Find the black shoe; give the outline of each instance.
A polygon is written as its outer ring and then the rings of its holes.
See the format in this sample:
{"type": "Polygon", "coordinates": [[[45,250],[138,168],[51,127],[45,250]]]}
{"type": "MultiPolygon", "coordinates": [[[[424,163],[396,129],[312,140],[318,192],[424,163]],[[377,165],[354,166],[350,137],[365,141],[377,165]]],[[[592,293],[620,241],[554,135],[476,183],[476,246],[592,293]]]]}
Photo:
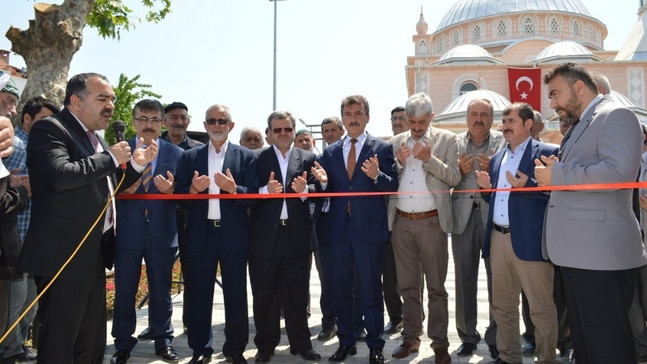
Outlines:
{"type": "Polygon", "coordinates": [[[468,343],[462,343],[458,348],[456,352],[457,355],[462,357],[467,356],[471,356],[476,349],[477,349],[477,345],[476,344],[468,343]]]}
{"type": "Polygon", "coordinates": [[[394,334],[398,333],[402,330],[403,326],[402,319],[392,319],[392,320],[388,322],[386,326],[384,328],[384,334],[394,334]]]}
{"type": "Polygon", "coordinates": [[[190,361],[189,360],[188,364],[206,364],[211,362],[211,355],[207,356],[203,355],[194,355],[190,361]]]}
{"type": "Polygon", "coordinates": [[[346,359],[347,356],[353,356],[357,354],[357,348],[355,345],[351,346],[348,346],[340,345],[336,352],[327,360],[335,362],[340,362],[346,359]]]}
{"type": "Polygon", "coordinates": [[[233,364],[247,364],[247,362],[245,358],[242,354],[238,354],[230,357],[226,357],[226,361],[233,364]]]}
{"type": "Polygon", "coordinates": [[[141,341],[149,341],[154,339],[152,330],[150,327],[146,327],[137,337],[137,339],[141,341]]]}
{"type": "Polygon", "coordinates": [[[23,354],[22,356],[26,359],[31,361],[35,361],[37,358],[37,354],[30,350],[30,348],[29,348],[24,345],[22,346],[23,350],[23,354]]]}
{"type": "Polygon", "coordinates": [[[179,356],[172,346],[167,346],[161,349],[157,350],[156,351],[156,355],[162,357],[163,361],[168,362],[175,363],[179,362],[179,356]]]}
{"type": "Polygon", "coordinates": [[[256,355],[255,356],[255,362],[268,362],[271,360],[271,356],[275,353],[271,352],[262,351],[258,351],[256,355]]]}
{"type": "Polygon", "coordinates": [[[528,357],[534,357],[536,350],[536,345],[533,343],[527,343],[523,345],[522,350],[522,355],[528,357]]]}
{"type": "Polygon", "coordinates": [[[357,341],[365,341],[366,336],[366,332],[364,328],[362,327],[360,327],[355,329],[355,336],[357,341]]]}
{"type": "Polygon", "coordinates": [[[130,351],[122,350],[118,350],[112,357],[110,363],[111,364],[125,364],[130,356],[130,351]]]}
{"type": "Polygon", "coordinates": [[[383,354],[382,349],[370,349],[369,360],[369,364],[384,364],[384,358],[383,354]]]}
{"type": "Polygon", "coordinates": [[[496,360],[497,359],[499,358],[499,352],[496,345],[492,344],[493,345],[489,345],[488,347],[490,354],[491,358],[496,360]]]}
{"type": "Polygon", "coordinates": [[[337,332],[337,328],[335,324],[330,328],[323,328],[321,332],[318,334],[317,338],[320,342],[321,341],[325,342],[334,338],[337,332]]]}
{"type": "Polygon", "coordinates": [[[302,351],[292,350],[291,348],[290,353],[293,355],[297,355],[301,356],[304,360],[314,361],[315,360],[320,360],[322,356],[312,349],[304,350],[306,351],[302,351]]]}

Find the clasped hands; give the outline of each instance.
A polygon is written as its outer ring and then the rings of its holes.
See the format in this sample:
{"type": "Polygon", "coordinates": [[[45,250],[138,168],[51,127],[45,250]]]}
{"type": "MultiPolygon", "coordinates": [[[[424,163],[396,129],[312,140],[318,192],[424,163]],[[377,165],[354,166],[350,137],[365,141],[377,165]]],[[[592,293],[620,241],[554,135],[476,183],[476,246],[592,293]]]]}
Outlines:
{"type": "Polygon", "coordinates": [[[408,147],[404,141],[397,150],[396,154],[398,161],[402,166],[406,166],[406,161],[412,154],[415,159],[420,159],[423,163],[427,163],[431,157],[431,146],[429,140],[425,139],[420,139],[422,140],[414,142],[413,148],[408,147]]]}

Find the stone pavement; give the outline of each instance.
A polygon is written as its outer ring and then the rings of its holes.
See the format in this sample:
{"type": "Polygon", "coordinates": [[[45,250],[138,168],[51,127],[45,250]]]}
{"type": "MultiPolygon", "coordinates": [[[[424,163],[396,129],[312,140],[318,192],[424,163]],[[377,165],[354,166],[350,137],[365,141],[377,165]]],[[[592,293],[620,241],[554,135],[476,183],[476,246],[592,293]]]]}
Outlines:
{"type": "MultiPolygon", "coordinates": [[[[449,295],[449,338],[452,363],[487,363],[491,360],[487,346],[482,340],[478,345],[478,349],[472,357],[458,357],[455,352],[460,343],[455,326],[455,296],[454,292],[455,282],[450,242],[449,248],[450,258],[446,287],[449,295]]],[[[314,349],[323,356],[319,363],[330,363],[328,359],[338,347],[338,340],[334,339],[324,343],[317,340],[316,336],[321,328],[321,313],[319,307],[320,285],[316,269],[313,264],[310,281],[312,314],[309,321],[314,349]]],[[[222,290],[217,286],[214,298],[212,327],[214,355],[211,363],[226,363],[221,351],[224,340],[224,308],[222,290]]],[[[386,361],[394,364],[403,363],[434,363],[433,351],[430,347],[430,339],[423,337],[419,353],[400,360],[391,358],[391,354],[402,342],[399,333],[386,337],[384,352],[386,361]]],[[[182,332],[182,294],[173,297],[173,313],[172,320],[176,334],[173,345],[181,358],[180,363],[188,363],[193,353],[187,343],[187,337],[182,332]]],[[[488,311],[485,268],[481,263],[478,286],[478,330],[483,334],[488,323],[488,311]]],[[[153,341],[138,343],[132,352],[128,364],[152,363],[157,364],[165,363],[155,355],[153,341]]],[[[270,363],[312,363],[290,354],[287,338],[282,321],[282,335],[281,340],[270,363]]],[[[248,281],[248,307],[250,334],[246,352],[244,354],[250,364],[254,362],[256,351],[253,341],[255,332],[252,311],[252,299],[251,288],[248,281]]],[[[348,358],[343,363],[368,363],[368,349],[364,343],[358,342],[358,354],[348,358]]],[[[108,364],[115,350],[110,332],[113,321],[109,321],[107,327],[107,349],[104,363],[108,364]]],[[[147,306],[137,311],[137,325],[135,335],[147,326],[147,306]]],[[[533,363],[532,358],[523,358],[523,364],[533,363]]],[[[558,362],[567,364],[567,359],[558,362]]]]}

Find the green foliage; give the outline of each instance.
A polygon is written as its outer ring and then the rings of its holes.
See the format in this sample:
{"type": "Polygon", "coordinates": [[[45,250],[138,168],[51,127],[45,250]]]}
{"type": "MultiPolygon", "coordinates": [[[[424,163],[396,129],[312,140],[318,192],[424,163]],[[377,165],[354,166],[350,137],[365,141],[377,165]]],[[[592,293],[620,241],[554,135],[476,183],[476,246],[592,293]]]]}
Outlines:
{"type": "MultiPolygon", "coordinates": [[[[120,32],[122,29],[128,31],[135,26],[135,20],[141,23],[141,18],[133,17],[133,10],[125,5],[123,0],[96,0],[92,10],[86,20],[86,24],[91,27],[96,28],[99,34],[104,38],[120,39],[120,32]]],[[[170,12],[171,0],[140,0],[144,7],[148,10],[145,16],[145,21],[156,23],[163,19],[170,12]]]]}
{"type": "MultiPolygon", "coordinates": [[[[115,107],[113,114],[113,120],[122,120],[126,125],[125,138],[129,139],[135,136],[136,132],[132,123],[134,105],[139,101],[145,98],[153,98],[160,99],[162,96],[150,90],[153,85],[147,84],[139,83],[140,76],[139,74],[130,79],[122,73],[119,78],[119,82],[117,86],[113,88],[116,96],[115,107]]],[[[105,133],[105,140],[111,145],[116,142],[111,122],[105,133]]]]}

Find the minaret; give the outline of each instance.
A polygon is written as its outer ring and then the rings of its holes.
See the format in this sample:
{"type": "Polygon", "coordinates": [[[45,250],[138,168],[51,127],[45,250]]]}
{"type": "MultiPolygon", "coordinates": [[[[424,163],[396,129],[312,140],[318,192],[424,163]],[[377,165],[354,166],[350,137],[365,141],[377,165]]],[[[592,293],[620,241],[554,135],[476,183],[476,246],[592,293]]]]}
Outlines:
{"type": "Polygon", "coordinates": [[[416,30],[418,35],[426,35],[428,30],[428,24],[425,20],[423,14],[423,9],[421,5],[421,11],[419,20],[417,24],[416,25],[416,30]]]}

